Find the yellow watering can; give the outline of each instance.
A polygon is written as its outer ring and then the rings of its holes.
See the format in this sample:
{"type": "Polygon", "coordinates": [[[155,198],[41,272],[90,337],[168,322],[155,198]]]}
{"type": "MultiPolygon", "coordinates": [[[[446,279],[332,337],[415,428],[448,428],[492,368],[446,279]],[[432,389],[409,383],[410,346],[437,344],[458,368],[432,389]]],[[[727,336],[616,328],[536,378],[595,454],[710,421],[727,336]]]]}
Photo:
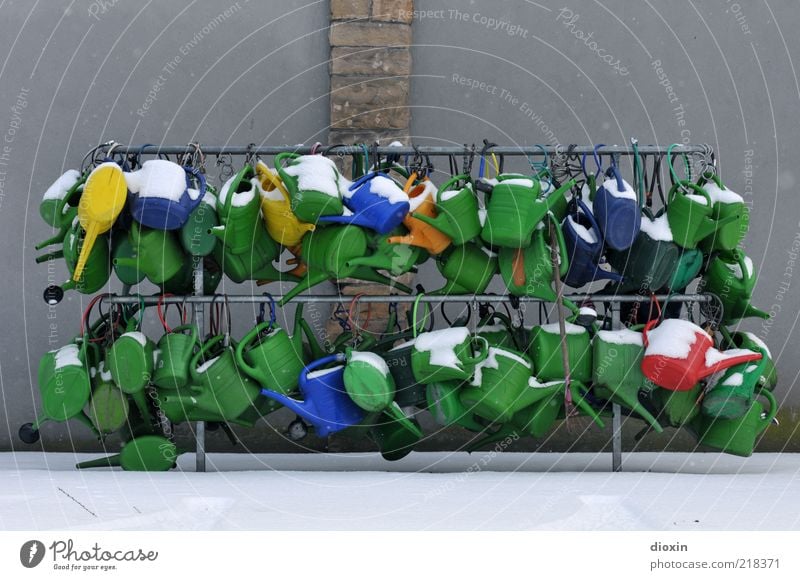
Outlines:
{"type": "Polygon", "coordinates": [[[259,160],[256,166],[256,174],[261,183],[263,190],[268,194],[261,197],[261,205],[262,213],[269,235],[282,246],[296,246],[307,232],[314,231],[315,225],[300,221],[291,210],[290,196],[279,176],[268,167],[263,161],[259,160]]]}
{"type": "Polygon", "coordinates": [[[72,280],[77,282],[81,277],[88,258],[98,236],[110,230],[125,204],[127,197],[127,184],[122,170],[118,164],[109,161],[98,165],[89,175],[84,186],[84,190],[78,206],[78,217],[81,226],[86,233],[78,260],[74,270],[72,280]]]}

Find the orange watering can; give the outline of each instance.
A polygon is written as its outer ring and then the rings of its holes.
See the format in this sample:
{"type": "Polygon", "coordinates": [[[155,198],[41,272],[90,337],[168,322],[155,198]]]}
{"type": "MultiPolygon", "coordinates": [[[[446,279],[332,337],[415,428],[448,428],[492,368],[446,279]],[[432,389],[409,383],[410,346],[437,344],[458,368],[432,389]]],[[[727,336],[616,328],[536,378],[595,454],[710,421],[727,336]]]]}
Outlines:
{"type": "Polygon", "coordinates": [[[410,210],[403,223],[409,231],[408,235],[390,237],[387,241],[393,244],[406,244],[423,248],[433,255],[438,255],[452,244],[451,238],[429,223],[412,216],[413,212],[430,218],[436,218],[438,214],[434,201],[437,188],[426,178],[412,187],[417,178],[417,173],[412,173],[404,186],[404,190],[410,198],[410,210]]]}

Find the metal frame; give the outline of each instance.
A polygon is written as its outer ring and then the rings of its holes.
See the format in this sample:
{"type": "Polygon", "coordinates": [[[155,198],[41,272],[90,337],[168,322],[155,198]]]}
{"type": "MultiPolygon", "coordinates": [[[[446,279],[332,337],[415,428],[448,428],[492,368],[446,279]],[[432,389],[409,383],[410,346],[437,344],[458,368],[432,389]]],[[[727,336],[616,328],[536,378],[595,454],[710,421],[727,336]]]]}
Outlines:
{"type": "MultiPolygon", "coordinates": [[[[211,146],[191,144],[181,146],[169,145],[152,145],[128,146],[109,141],[98,146],[96,150],[108,151],[113,148],[113,153],[152,155],[162,154],[177,155],[197,152],[198,148],[206,155],[227,155],[234,156],[273,155],[288,151],[308,155],[315,149],[310,146],[268,146],[252,144],[247,146],[211,146]]],[[[561,145],[505,146],[488,147],[485,152],[497,155],[518,156],[570,155],[629,156],[635,153],[629,145],[573,146],[569,149],[561,145]]],[[[473,304],[473,309],[480,302],[510,302],[517,299],[520,303],[542,303],[547,301],[530,297],[513,297],[506,295],[481,294],[477,295],[426,295],[422,296],[404,295],[362,296],[359,300],[364,303],[413,303],[416,299],[428,303],[445,303],[456,302],[473,304]]],[[[382,146],[370,148],[370,152],[380,155],[398,154],[403,155],[450,156],[481,153],[465,145],[460,147],[412,146],[382,146]]],[[[194,262],[193,295],[162,298],[162,304],[178,303],[210,304],[221,296],[203,296],[202,259],[194,262]]],[[[622,471],[621,408],[615,402],[612,406],[612,471],[622,471]]],[[[590,300],[596,303],[613,303],[650,302],[651,296],[588,294],[576,294],[563,296],[575,302],[590,300]]],[[[196,471],[202,472],[206,470],[205,437],[205,422],[197,422],[194,431],[196,442],[196,471]]],[[[707,294],[660,296],[655,297],[660,301],[691,303],[704,303],[714,301],[715,296],[707,294]]],[[[282,299],[281,295],[223,295],[229,303],[260,303],[282,299]]],[[[297,303],[334,303],[346,301],[353,298],[337,295],[320,296],[310,295],[299,295],[292,300],[297,303]]],[[[671,146],[671,153],[710,155],[713,150],[707,145],[688,145],[676,144],[671,146]]],[[[344,156],[364,153],[364,147],[355,145],[322,146],[316,149],[344,156]]],[[[663,155],[668,153],[668,147],[656,145],[637,145],[640,156],[663,155]]],[[[139,303],[142,298],[137,296],[119,295],[106,298],[109,303],[139,303]]],[[[198,308],[194,310],[195,322],[201,329],[204,321],[204,308],[198,308]]],[[[145,305],[156,305],[158,297],[144,297],[145,305]]]]}

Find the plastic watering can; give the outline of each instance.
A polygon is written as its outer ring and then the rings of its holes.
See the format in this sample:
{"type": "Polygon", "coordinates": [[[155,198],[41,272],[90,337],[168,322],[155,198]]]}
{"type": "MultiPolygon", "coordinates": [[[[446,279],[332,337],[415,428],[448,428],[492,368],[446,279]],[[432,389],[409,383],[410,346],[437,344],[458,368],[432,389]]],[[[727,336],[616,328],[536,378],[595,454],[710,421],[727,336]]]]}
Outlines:
{"type": "Polygon", "coordinates": [[[294,281],[298,279],[289,272],[282,272],[276,269],[272,262],[279,257],[280,249],[268,235],[255,237],[249,252],[242,254],[235,254],[231,252],[226,244],[217,244],[212,252],[212,256],[221,267],[227,277],[237,284],[249,280],[265,280],[270,282],[280,280],[294,281]]]}
{"type": "Polygon", "coordinates": [[[252,246],[261,246],[269,243],[274,244],[261,222],[260,212],[261,192],[261,185],[259,180],[255,175],[255,170],[252,165],[245,165],[239,172],[227,180],[220,190],[217,202],[217,208],[220,224],[209,231],[218,237],[226,247],[227,252],[235,255],[248,254],[252,255],[252,246]]]}
{"type": "MultiPolygon", "coordinates": [[[[535,403],[516,412],[510,423],[515,429],[535,438],[543,437],[552,428],[564,409],[565,397],[565,383],[561,381],[553,381],[542,384],[536,378],[532,377],[529,397],[536,397],[535,403]]],[[[574,380],[570,382],[570,393],[577,409],[582,413],[588,416],[600,427],[604,428],[604,422],[588,402],[585,397],[589,390],[582,382],[574,380]]]]}
{"type": "Polygon", "coordinates": [[[703,254],[698,248],[690,249],[683,248],[681,251],[679,259],[673,275],[667,285],[670,292],[682,292],[689,284],[693,280],[697,277],[703,265],[703,254]]]}
{"type": "Polygon", "coordinates": [[[91,386],[89,369],[91,362],[87,356],[88,341],[84,340],[81,345],[70,343],[56,350],[46,353],[40,360],[38,371],[38,383],[41,396],[43,417],[35,425],[35,429],[48,420],[57,421],[65,421],[73,418],[86,419],[83,410],[90,398],[91,386]]]}
{"type": "Polygon", "coordinates": [[[125,205],[127,198],[127,187],[123,171],[116,163],[107,162],[99,165],[88,175],[78,207],[78,217],[81,226],[86,233],[82,243],[80,253],[71,279],[75,282],[79,281],[89,258],[98,236],[110,230],[125,205]]]}
{"type": "Polygon", "coordinates": [[[107,366],[115,383],[123,393],[131,396],[143,417],[149,416],[148,405],[145,390],[152,378],[155,365],[155,346],[152,341],[141,332],[132,330],[123,334],[107,348],[105,360],[107,366]]]}
{"type": "Polygon", "coordinates": [[[531,401],[526,397],[533,366],[527,356],[511,349],[495,347],[490,347],[487,357],[475,367],[473,380],[461,390],[460,399],[462,404],[472,412],[488,421],[502,423],[509,421],[517,410],[529,405],[531,401]]]}
{"type": "Polygon", "coordinates": [[[365,416],[364,411],[353,402],[347,394],[343,380],[345,355],[340,353],[319,359],[304,367],[300,375],[300,390],[303,400],[296,400],[285,395],[266,389],[262,390],[262,394],[282,404],[313,425],[318,436],[323,438],[361,422],[365,416]],[[328,370],[312,371],[333,363],[340,363],[328,370]]]}
{"type": "Polygon", "coordinates": [[[191,212],[186,221],[180,229],[179,239],[184,250],[192,256],[206,256],[212,253],[219,239],[212,233],[219,224],[216,208],[217,199],[212,188],[208,186],[205,194],[197,205],[191,212]]]}
{"type": "Polygon", "coordinates": [[[478,237],[481,231],[481,225],[478,213],[478,201],[471,184],[469,175],[464,174],[453,177],[439,188],[436,195],[436,217],[422,213],[417,213],[414,217],[432,226],[451,239],[454,245],[462,245],[478,237]],[[459,182],[464,182],[463,186],[457,189],[455,188],[459,182]]]}
{"type": "Polygon", "coordinates": [[[138,171],[124,174],[128,189],[131,193],[131,212],[135,220],[148,227],[156,229],[171,230],[180,228],[187,222],[190,214],[201,201],[205,193],[206,187],[205,177],[199,168],[185,166],[163,159],[146,160],[138,171]]]}
{"type": "Polygon", "coordinates": [[[734,324],[744,318],[753,316],[765,319],[770,318],[770,314],[751,305],[750,301],[756,281],[752,261],[740,251],[736,250],[730,253],[717,253],[710,261],[703,278],[703,289],[718,296],[723,306],[723,317],[722,322],[727,325],[734,324]]]}
{"type": "MultiPolygon", "coordinates": [[[[428,179],[417,184],[408,191],[412,212],[407,215],[403,222],[409,232],[405,235],[388,237],[388,242],[394,244],[406,244],[419,247],[434,255],[440,254],[451,245],[452,241],[447,235],[427,222],[418,218],[423,215],[432,218],[437,218],[436,207],[432,198],[435,189],[428,179]]],[[[408,181],[405,189],[408,190],[413,182],[413,176],[408,181]]]]}
{"type": "Polygon", "coordinates": [[[289,194],[276,172],[269,168],[264,162],[259,160],[256,165],[256,173],[261,182],[262,189],[261,202],[261,212],[269,234],[275,241],[284,246],[295,246],[299,244],[306,233],[315,229],[315,224],[301,222],[292,211],[289,194]]]}
{"type": "Polygon", "coordinates": [[[119,280],[126,285],[133,286],[141,282],[145,277],[145,273],[138,265],[138,260],[136,260],[136,252],[133,245],[131,244],[128,232],[114,229],[112,237],[112,246],[111,255],[114,272],[119,280]]]}
{"type": "Polygon", "coordinates": [[[302,156],[288,151],[275,156],[275,166],[282,181],[291,198],[291,210],[301,222],[316,223],[320,216],[341,215],[344,209],[339,188],[339,174],[334,163],[326,157],[319,155],[306,155],[302,156]],[[288,160],[288,165],[284,166],[284,160],[288,160]]]}
{"type": "Polygon", "coordinates": [[[121,467],[126,471],[145,471],[152,472],[167,471],[176,466],[176,461],[181,452],[174,443],[159,435],[141,435],[124,444],[120,453],[104,458],[83,462],[76,465],[78,469],[105,467],[121,467]]]}
{"type": "Polygon", "coordinates": [[[700,241],[715,233],[720,227],[738,220],[738,215],[729,215],[716,220],[712,217],[713,209],[711,200],[707,192],[696,184],[683,180],[675,183],[669,193],[669,201],[667,209],[667,215],[675,243],[684,248],[695,248],[700,241]]]}
{"type": "Polygon", "coordinates": [[[324,216],[320,217],[319,222],[350,224],[367,228],[375,231],[380,234],[387,234],[402,224],[410,208],[407,194],[390,178],[381,172],[371,172],[359,178],[348,187],[348,194],[344,196],[344,204],[351,211],[353,215],[324,216]]]}
{"type": "Polygon", "coordinates": [[[197,327],[193,324],[185,324],[171,329],[162,336],[156,347],[157,359],[153,373],[152,381],[157,387],[165,389],[177,389],[185,386],[189,380],[189,366],[196,349],[199,345],[197,327]]]}
{"type": "Polygon", "coordinates": [[[444,381],[442,382],[432,382],[427,385],[426,394],[427,407],[438,424],[444,426],[456,425],[475,432],[484,431],[484,426],[475,420],[473,414],[461,401],[460,397],[461,385],[460,381],[444,381]]]}
{"type": "Polygon", "coordinates": [[[631,186],[623,180],[616,166],[612,165],[608,171],[608,177],[597,190],[593,202],[593,212],[601,232],[605,245],[614,250],[625,250],[631,246],[639,233],[641,218],[641,213],[636,194],[631,186]]]}
{"type": "Polygon", "coordinates": [[[762,356],[761,360],[756,363],[745,363],[731,367],[724,371],[711,389],[707,391],[703,399],[702,410],[704,415],[712,418],[731,419],[736,419],[744,415],[748,410],[753,402],[756,391],[765,382],[762,378],[765,369],[771,361],[767,356],[762,356]]]}
{"type": "Polygon", "coordinates": [[[411,360],[412,371],[417,382],[426,384],[432,382],[455,380],[466,380],[471,378],[476,366],[485,360],[489,354],[489,345],[487,340],[482,337],[472,336],[466,327],[456,327],[420,333],[416,338],[412,347],[411,360]]]}
{"type": "Polygon", "coordinates": [[[346,352],[347,363],[344,370],[343,380],[346,391],[355,404],[364,410],[371,413],[383,411],[392,403],[395,395],[395,384],[387,364],[377,353],[358,351],[348,348],[346,352]]]}
{"type": "Polygon", "coordinates": [[[92,382],[92,390],[87,413],[97,431],[103,436],[117,431],[123,427],[128,419],[129,407],[127,396],[114,384],[110,375],[103,367],[102,360],[99,364],[92,382]]]}
{"type": "MultiPolygon", "coordinates": [[[[564,380],[566,375],[562,360],[560,331],[558,323],[535,326],[531,329],[528,350],[532,360],[536,376],[541,380],[545,381],[564,380]]],[[[565,337],[569,356],[570,379],[588,384],[591,380],[592,374],[592,352],[590,335],[586,328],[569,322],[565,322],[566,333],[565,337]]]]}
{"type": "Polygon", "coordinates": [[[622,276],[616,273],[603,270],[598,266],[603,250],[603,244],[600,229],[591,212],[584,202],[580,199],[573,199],[572,208],[563,223],[563,234],[569,262],[568,270],[564,280],[570,286],[577,288],[596,280],[607,279],[616,282],[622,281],[622,276]]]}
{"type": "Polygon", "coordinates": [[[702,328],[686,320],[674,319],[665,319],[657,327],[658,320],[651,321],[644,327],[644,343],[646,348],[641,367],[644,374],[650,381],[663,388],[676,391],[686,391],[691,389],[702,379],[732,366],[761,359],[761,353],[740,349],[721,351],[714,348],[712,339],[702,328]]]}
{"type": "Polygon", "coordinates": [[[411,270],[417,264],[428,257],[422,248],[405,244],[395,244],[388,242],[390,238],[407,234],[407,230],[401,226],[386,235],[374,234],[368,242],[372,252],[368,255],[353,258],[348,261],[348,266],[365,266],[377,270],[385,270],[394,276],[399,276],[411,270]]]}
{"type": "Polygon", "coordinates": [[[541,188],[539,180],[515,175],[499,175],[497,184],[492,187],[487,206],[486,219],[481,230],[481,238],[492,246],[516,248],[524,248],[530,244],[532,235],[536,226],[551,209],[563,201],[565,193],[575,182],[571,181],[545,197],[540,196],[541,188]]]}
{"type": "Polygon", "coordinates": [[[718,222],[726,222],[714,234],[701,242],[701,246],[706,253],[716,250],[729,251],[736,249],[745,236],[749,227],[749,211],[741,196],[725,187],[718,175],[712,173],[703,175],[698,183],[709,196],[712,203],[712,219],[718,222]],[[733,215],[735,219],[727,221],[733,215]]]}
{"type": "MultiPolygon", "coordinates": [[[[354,265],[350,261],[367,253],[367,237],[363,229],[352,225],[322,227],[307,234],[304,239],[302,247],[302,257],[308,268],[308,272],[295,287],[284,296],[280,303],[281,307],[300,293],[328,279],[341,279],[351,277],[389,285],[393,284],[392,280],[368,268],[354,265]]],[[[410,288],[399,284],[393,285],[410,294],[410,288]]]]}
{"type": "Polygon", "coordinates": [[[174,277],[187,266],[186,256],[182,250],[174,232],[156,229],[151,229],[134,222],[129,232],[130,244],[133,248],[134,256],[127,256],[121,255],[114,258],[114,266],[137,270],[144,273],[147,278],[156,285],[160,285],[174,277]]]}
{"type": "Polygon", "coordinates": [[[498,269],[498,261],[497,256],[485,248],[473,243],[469,243],[453,247],[441,256],[436,263],[438,270],[447,281],[444,287],[431,293],[433,294],[480,294],[485,291],[498,269]]]}
{"type": "Polygon", "coordinates": [[[62,228],[71,224],[72,218],[67,221],[65,217],[69,212],[71,206],[78,205],[77,198],[81,192],[87,176],[74,169],[70,169],[58,178],[45,192],[39,206],[39,214],[47,224],[55,228],[62,228]]]}
{"type": "Polygon", "coordinates": [[[397,461],[408,455],[423,437],[423,433],[417,421],[405,415],[396,403],[392,403],[380,416],[378,422],[371,430],[371,435],[379,447],[382,457],[388,461],[397,461]]]}
{"type": "Polygon", "coordinates": [[[771,356],[770,352],[765,343],[752,332],[738,331],[728,335],[727,329],[723,328],[722,332],[730,346],[734,348],[746,349],[762,353],[765,364],[761,372],[762,380],[760,382],[760,386],[771,391],[774,389],[778,381],[777,370],[771,356]]]}
{"type": "Polygon", "coordinates": [[[668,425],[677,428],[691,426],[692,422],[700,415],[700,398],[703,392],[703,385],[699,383],[688,390],[680,391],[675,391],[655,386],[650,393],[650,400],[657,413],[657,417],[668,425]]]}
{"type": "Polygon", "coordinates": [[[284,329],[275,325],[273,321],[266,321],[258,324],[245,335],[237,345],[235,351],[237,364],[242,371],[260,384],[262,388],[276,391],[282,394],[288,394],[296,390],[299,377],[304,365],[303,359],[302,333],[296,330],[292,338],[284,329]]]}
{"type": "Polygon", "coordinates": [[[754,401],[747,412],[741,417],[734,419],[713,418],[705,416],[699,421],[698,440],[702,444],[730,454],[745,457],[752,455],[758,437],[765,431],[777,414],[778,408],[777,402],[771,392],[762,390],[757,395],[765,398],[770,403],[767,412],[759,401],[754,401]]]}
{"type": "Polygon", "coordinates": [[[414,340],[410,340],[394,347],[387,352],[380,354],[388,366],[396,387],[395,401],[402,407],[418,405],[426,400],[425,385],[416,380],[412,365],[412,355],[414,348],[414,340]]]}
{"type": "Polygon", "coordinates": [[[48,259],[63,256],[69,272],[73,274],[72,278],[60,286],[50,285],[44,290],[44,300],[49,304],[56,304],[62,300],[65,291],[73,289],[84,294],[92,294],[100,290],[109,280],[111,269],[108,235],[102,234],[96,237],[94,245],[86,258],[84,268],[79,277],[74,276],[75,268],[80,255],[83,255],[86,244],[86,233],[76,219],[65,237],[62,251],[49,254],[40,258],[48,259]]]}
{"type": "MultiPolygon", "coordinates": [[[[77,207],[72,207],[65,204],[62,219],[57,226],[59,230],[51,237],[35,245],[34,249],[38,251],[48,246],[56,244],[62,244],[73,223],[77,218],[77,207]]],[[[45,255],[36,258],[36,263],[41,263],[57,256],[45,255]]]]}

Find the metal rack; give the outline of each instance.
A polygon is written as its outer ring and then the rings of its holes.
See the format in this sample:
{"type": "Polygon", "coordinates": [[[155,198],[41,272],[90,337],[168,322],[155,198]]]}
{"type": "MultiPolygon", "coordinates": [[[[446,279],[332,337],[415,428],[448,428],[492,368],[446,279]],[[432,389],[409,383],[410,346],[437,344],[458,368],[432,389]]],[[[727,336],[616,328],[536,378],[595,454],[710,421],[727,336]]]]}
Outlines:
{"type": "MultiPolygon", "coordinates": [[[[267,146],[252,144],[245,146],[210,146],[191,143],[183,146],[157,145],[125,146],[111,141],[97,146],[99,151],[113,150],[114,154],[165,155],[180,155],[197,153],[198,149],[205,155],[220,156],[242,156],[275,155],[287,151],[302,154],[324,151],[343,156],[364,154],[365,148],[357,145],[307,146],[267,146]]],[[[667,147],[656,145],[637,145],[636,151],[629,145],[575,146],[568,147],[545,145],[521,146],[507,146],[491,145],[483,153],[507,156],[539,156],[570,155],[629,156],[637,153],[642,157],[671,154],[697,155],[713,159],[711,148],[707,145],[674,144],[667,147]]],[[[522,303],[542,303],[546,301],[537,298],[490,294],[472,295],[411,296],[394,295],[364,295],[359,300],[364,303],[411,303],[418,299],[425,303],[460,303],[471,304],[473,309],[477,309],[479,303],[496,303],[518,301],[522,303]]],[[[230,303],[260,303],[282,299],[281,295],[225,295],[203,296],[203,272],[202,259],[193,262],[193,295],[161,298],[163,304],[211,304],[222,296],[230,303]]],[[[465,146],[460,147],[412,146],[382,146],[369,148],[370,153],[380,155],[393,155],[450,156],[480,154],[479,150],[465,146]]],[[[622,471],[621,406],[612,403],[612,471],[622,471]]],[[[612,304],[651,301],[651,296],[590,294],[575,294],[563,296],[575,302],[591,300],[595,303],[612,304]]],[[[205,434],[205,422],[197,422],[194,431],[196,442],[196,470],[203,473],[206,469],[205,434]]],[[[684,303],[708,303],[715,300],[714,295],[704,294],[660,296],[655,299],[684,303]]],[[[299,295],[292,300],[298,303],[338,303],[350,298],[338,295],[299,295]]],[[[105,298],[109,303],[124,304],[141,303],[142,298],[138,296],[127,296],[127,287],[122,294],[105,298]]],[[[195,308],[193,321],[202,329],[204,321],[204,308],[195,308]]],[[[144,297],[145,306],[157,305],[158,297],[144,297]]]]}

